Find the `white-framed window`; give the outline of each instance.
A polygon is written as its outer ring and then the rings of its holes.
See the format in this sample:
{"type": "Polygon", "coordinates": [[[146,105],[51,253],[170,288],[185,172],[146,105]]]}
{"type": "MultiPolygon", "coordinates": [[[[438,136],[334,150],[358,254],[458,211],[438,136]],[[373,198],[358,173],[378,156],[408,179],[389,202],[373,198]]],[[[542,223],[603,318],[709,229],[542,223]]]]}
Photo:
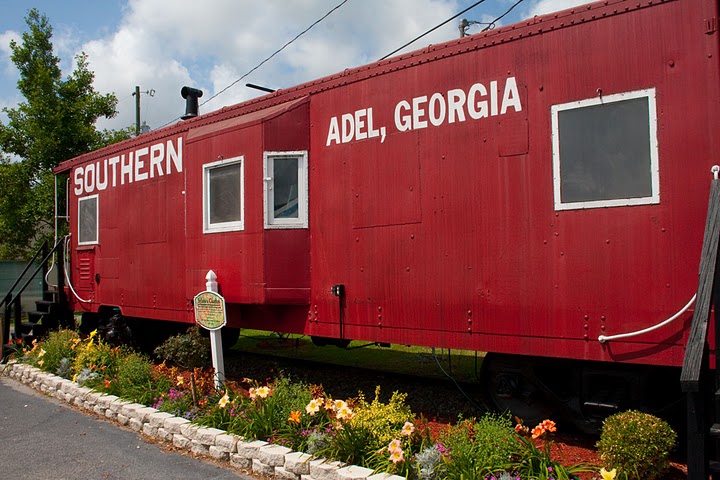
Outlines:
{"type": "Polygon", "coordinates": [[[78,199],[78,245],[89,245],[99,243],[99,198],[97,194],[78,199]]]}
{"type": "Polygon", "coordinates": [[[552,128],[554,191],[555,210],[561,210],[655,204],[660,202],[657,130],[656,97],[655,88],[597,97],[580,101],[551,106],[552,128]]]}
{"type": "Polygon", "coordinates": [[[308,228],[308,151],[292,151],[290,152],[264,152],[264,187],[265,191],[264,200],[265,228],[308,228]]]}
{"type": "Polygon", "coordinates": [[[204,233],[211,233],[244,230],[244,158],[241,156],[233,158],[214,162],[203,165],[203,223],[204,233]]]}

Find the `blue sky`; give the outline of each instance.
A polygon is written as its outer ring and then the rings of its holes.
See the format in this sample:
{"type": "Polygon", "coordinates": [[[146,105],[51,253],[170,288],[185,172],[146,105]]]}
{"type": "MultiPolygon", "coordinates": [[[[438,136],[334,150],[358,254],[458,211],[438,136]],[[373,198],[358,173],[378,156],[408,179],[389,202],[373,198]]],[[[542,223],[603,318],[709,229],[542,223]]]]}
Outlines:
{"type": "MultiPolygon", "coordinates": [[[[0,0],[0,107],[14,107],[22,99],[16,89],[17,71],[9,59],[9,41],[19,39],[26,26],[24,18],[28,9],[34,7],[47,16],[53,26],[53,42],[65,75],[72,71],[74,55],[84,50],[96,76],[95,88],[102,93],[114,93],[119,100],[117,117],[99,122],[102,128],[121,128],[135,124],[134,86],[139,85],[143,93],[154,89],[154,95],[141,94],[141,117],[154,129],[183,114],[184,102],[178,93],[183,85],[197,86],[205,92],[203,101],[229,85],[343,0],[202,0],[0,0]]],[[[348,0],[341,7],[254,73],[201,108],[204,113],[251,98],[261,94],[244,86],[248,82],[279,88],[286,87],[376,60],[418,35],[473,4],[477,0],[348,0]]],[[[501,24],[509,24],[531,16],[585,3],[589,0],[524,0],[501,24]]],[[[487,22],[499,16],[518,0],[487,0],[463,15],[466,19],[487,22]]],[[[457,19],[407,48],[411,50],[457,37],[457,19]]],[[[469,33],[477,33],[481,29],[474,25],[469,33]]],[[[7,121],[6,115],[0,113],[0,121],[7,121]]]]}

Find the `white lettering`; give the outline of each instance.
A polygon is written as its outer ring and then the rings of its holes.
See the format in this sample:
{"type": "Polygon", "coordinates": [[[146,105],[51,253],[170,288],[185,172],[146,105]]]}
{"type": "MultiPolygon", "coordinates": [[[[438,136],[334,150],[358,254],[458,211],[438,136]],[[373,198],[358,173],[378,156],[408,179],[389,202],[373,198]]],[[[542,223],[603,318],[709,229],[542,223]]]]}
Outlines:
{"type": "Polygon", "coordinates": [[[479,101],[477,96],[484,97],[488,94],[485,86],[480,83],[475,83],[470,89],[468,93],[468,101],[467,103],[469,116],[474,119],[487,118],[488,116],[488,104],[487,100],[479,101]]]}
{"type": "Polygon", "coordinates": [[[125,163],[126,155],[122,154],[120,159],[121,165],[121,184],[124,185],[126,176],[128,177],[128,183],[132,183],[133,181],[132,175],[133,171],[132,166],[133,156],[133,152],[130,152],[128,156],[129,156],[129,161],[127,164],[125,163]]]}
{"type": "Polygon", "coordinates": [[[164,144],[161,143],[150,146],[150,178],[154,178],[156,169],[159,176],[163,176],[162,162],[164,155],[164,144]]]}
{"type": "Polygon", "coordinates": [[[172,164],[174,164],[177,172],[179,173],[183,171],[182,158],[182,137],[177,137],[177,150],[174,146],[172,140],[168,140],[166,144],[166,151],[167,155],[166,166],[166,174],[171,174],[171,169],[170,167],[172,159],[172,164]]]}
{"type": "Polygon", "coordinates": [[[373,128],[373,109],[368,107],[367,112],[368,135],[369,138],[374,138],[379,136],[380,135],[380,131],[373,128]]]}
{"type": "Polygon", "coordinates": [[[342,143],[350,142],[353,138],[354,134],[354,116],[351,114],[343,114],[341,118],[342,118],[342,143]]]}
{"type": "Polygon", "coordinates": [[[178,172],[182,172],[182,137],[178,137],[174,140],[169,140],[165,143],[159,143],[139,148],[134,151],[130,151],[76,168],[73,172],[74,191],[75,195],[91,194],[94,190],[102,191],[108,188],[145,180],[171,173],[173,168],[178,172]],[[149,156],[149,162],[144,158],[149,156]],[[162,167],[165,162],[165,171],[162,167]]]}
{"type": "Polygon", "coordinates": [[[148,147],[144,147],[139,149],[135,153],[135,180],[137,181],[146,180],[148,177],[148,173],[141,171],[144,167],[144,161],[141,160],[141,157],[148,154],[148,147]]]}
{"type": "Polygon", "coordinates": [[[100,177],[101,177],[100,173],[102,169],[101,168],[100,162],[96,162],[96,175],[97,177],[96,182],[96,186],[98,190],[104,190],[107,188],[108,180],[108,172],[107,168],[108,164],[107,160],[103,162],[104,170],[103,180],[101,181],[100,177]]]}
{"type": "Polygon", "coordinates": [[[337,117],[332,117],[330,123],[327,140],[326,142],[326,146],[330,146],[333,141],[337,144],[341,143],[340,142],[340,135],[338,122],[337,117]]]}
{"type": "Polygon", "coordinates": [[[396,105],[395,110],[394,117],[395,121],[395,125],[398,131],[403,132],[411,130],[411,117],[409,114],[401,115],[401,108],[405,111],[410,110],[410,105],[407,101],[403,100],[396,105]]]}
{"type": "Polygon", "coordinates": [[[95,187],[95,164],[90,163],[85,167],[84,178],[84,186],[86,192],[92,192],[95,187]]]}
{"type": "Polygon", "coordinates": [[[74,170],[74,181],[75,187],[74,191],[75,195],[79,196],[83,194],[83,169],[79,167],[74,170]]]}
{"type": "Polygon", "coordinates": [[[355,140],[362,140],[368,138],[368,135],[366,131],[362,131],[365,126],[365,122],[364,119],[367,113],[366,109],[356,110],[354,118],[355,120],[355,140]]]}
{"type": "Polygon", "coordinates": [[[516,113],[522,111],[522,107],[515,77],[509,77],[506,83],[504,91],[500,113],[504,115],[509,107],[513,107],[516,113]]]}
{"type": "Polygon", "coordinates": [[[490,81],[490,105],[491,109],[490,116],[498,116],[498,110],[497,81],[490,81]]]}
{"type": "Polygon", "coordinates": [[[466,102],[466,96],[464,91],[460,89],[455,89],[448,91],[448,106],[449,116],[448,123],[455,123],[456,119],[460,122],[465,122],[465,117],[463,107],[466,102]]]}
{"type": "Polygon", "coordinates": [[[444,122],[446,114],[446,105],[444,97],[440,93],[436,93],[431,96],[428,109],[429,117],[430,121],[433,126],[440,126],[444,122]]]}
{"type": "Polygon", "coordinates": [[[427,96],[422,96],[413,98],[413,129],[419,129],[427,127],[427,121],[421,119],[425,114],[425,109],[421,108],[421,104],[427,103],[427,96]]]}
{"type": "Polygon", "coordinates": [[[120,161],[120,157],[118,156],[114,156],[116,157],[111,157],[108,161],[109,164],[112,168],[112,187],[116,187],[117,183],[116,181],[117,179],[117,165],[120,161]]]}

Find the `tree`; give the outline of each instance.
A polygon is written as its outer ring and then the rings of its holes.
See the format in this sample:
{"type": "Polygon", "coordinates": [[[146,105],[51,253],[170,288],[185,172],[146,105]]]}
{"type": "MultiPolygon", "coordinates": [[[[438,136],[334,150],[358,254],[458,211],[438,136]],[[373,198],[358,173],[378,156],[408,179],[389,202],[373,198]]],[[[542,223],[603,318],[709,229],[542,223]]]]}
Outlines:
{"type": "Polygon", "coordinates": [[[53,53],[52,28],[47,18],[36,9],[30,9],[25,19],[29,30],[23,33],[21,43],[11,42],[11,59],[20,72],[17,88],[26,100],[16,107],[3,109],[9,119],[7,125],[0,122],[0,194],[0,258],[26,257],[46,238],[50,236],[54,225],[54,180],[52,170],[62,161],[129,137],[131,129],[116,131],[98,130],[94,124],[100,117],[111,118],[116,115],[117,98],[112,94],[101,95],[93,89],[94,73],[89,70],[86,53],[75,56],[75,70],[64,80],[59,65],[60,59],[53,53]]]}

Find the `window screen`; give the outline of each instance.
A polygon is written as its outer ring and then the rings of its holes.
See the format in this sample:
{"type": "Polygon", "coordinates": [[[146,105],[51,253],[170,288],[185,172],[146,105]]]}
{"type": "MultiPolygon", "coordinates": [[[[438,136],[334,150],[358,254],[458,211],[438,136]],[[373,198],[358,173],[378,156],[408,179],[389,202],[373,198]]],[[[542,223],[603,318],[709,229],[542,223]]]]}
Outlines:
{"type": "Polygon", "coordinates": [[[98,243],[98,195],[78,199],[78,244],[94,244],[98,243]]]}
{"type": "Polygon", "coordinates": [[[655,203],[659,202],[656,149],[654,89],[593,99],[553,107],[555,190],[555,209],[586,208],[655,203]]]}
{"type": "Polygon", "coordinates": [[[242,159],[231,159],[204,165],[204,202],[205,232],[239,230],[243,228],[244,211],[243,198],[243,166],[242,159]]]}
{"type": "Polygon", "coordinates": [[[266,228],[300,228],[307,227],[307,152],[265,152],[265,192],[266,228]]]}

